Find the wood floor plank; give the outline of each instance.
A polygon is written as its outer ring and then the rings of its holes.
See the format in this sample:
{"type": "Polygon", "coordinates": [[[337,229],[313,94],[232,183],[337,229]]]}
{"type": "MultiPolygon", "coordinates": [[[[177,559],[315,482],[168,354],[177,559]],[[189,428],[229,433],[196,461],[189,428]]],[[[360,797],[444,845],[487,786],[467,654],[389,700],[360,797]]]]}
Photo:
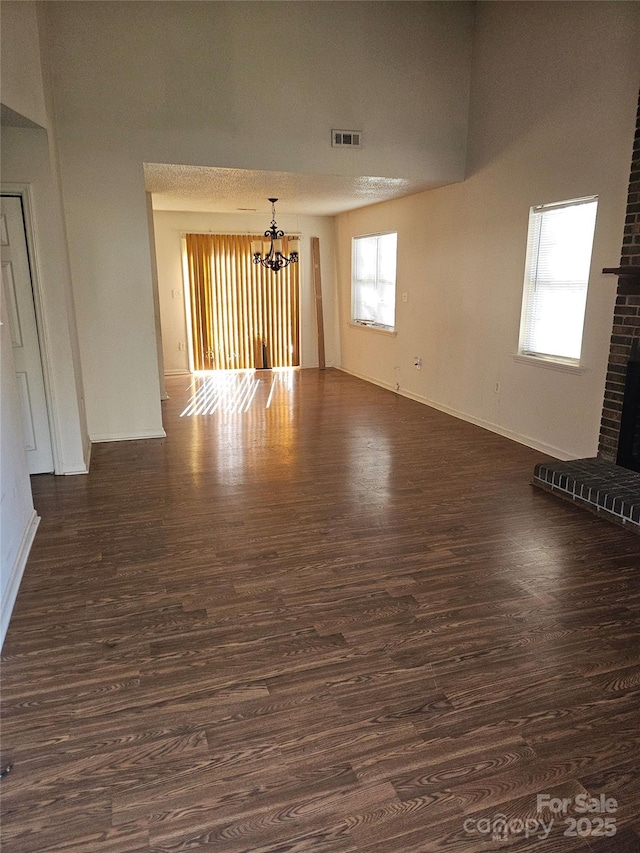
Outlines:
{"type": "Polygon", "coordinates": [[[629,853],[640,849],[640,539],[529,486],[538,452],[331,369],[294,371],[266,409],[267,393],[258,393],[248,411],[184,417],[191,379],[170,376],[163,408],[167,438],[95,445],[88,477],[32,477],[34,499],[41,519],[2,654],[2,764],[15,767],[0,783],[1,841],[13,853],[469,853],[512,846],[524,853],[629,853]],[[571,797],[584,793],[614,796],[620,803],[616,836],[493,839],[465,829],[465,820],[534,819],[540,792],[571,797]]]}

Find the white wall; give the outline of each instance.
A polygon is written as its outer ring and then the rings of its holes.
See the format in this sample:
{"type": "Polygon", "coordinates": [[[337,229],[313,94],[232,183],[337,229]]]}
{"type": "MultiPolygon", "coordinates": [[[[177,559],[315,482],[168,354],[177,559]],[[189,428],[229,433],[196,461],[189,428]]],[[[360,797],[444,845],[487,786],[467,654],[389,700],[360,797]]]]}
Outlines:
{"type": "MultiPolygon", "coordinates": [[[[179,343],[187,341],[182,261],[181,239],[183,234],[203,232],[262,234],[269,225],[268,214],[221,214],[156,210],[154,216],[164,362],[167,374],[188,371],[188,353],[180,350],[179,343]]],[[[300,300],[301,367],[318,366],[317,335],[311,261],[310,237],[318,237],[320,241],[326,364],[333,365],[336,356],[335,325],[335,273],[334,220],[330,217],[290,216],[278,216],[278,226],[288,234],[301,234],[300,259],[300,300]]]]}
{"type": "Polygon", "coordinates": [[[338,266],[343,368],[391,388],[399,384],[401,391],[561,457],[582,457],[596,454],[616,281],[599,273],[603,266],[617,266],[620,252],[640,74],[638,4],[610,3],[506,3],[477,4],[467,179],[462,183],[337,217],[338,266]],[[517,362],[512,356],[517,352],[529,208],[533,205],[592,195],[600,196],[585,325],[582,372],[572,373],[517,362]],[[350,326],[350,242],[353,235],[390,229],[398,230],[397,337],[350,326]],[[422,371],[412,367],[415,355],[423,359],[422,371]],[[408,291],[408,303],[400,301],[400,292],[408,291]]]}
{"type": "Polygon", "coordinates": [[[84,130],[91,137],[78,140],[74,150],[101,152],[144,149],[144,161],[297,172],[405,177],[441,181],[459,180],[464,175],[473,4],[465,2],[410,3],[382,2],[242,2],[132,2],[47,2],[57,94],[57,114],[67,153],[72,130],[84,130]],[[362,129],[365,147],[358,151],[337,150],[329,146],[332,126],[362,129]]]}
{"type": "Polygon", "coordinates": [[[142,168],[143,161],[281,171],[419,178],[441,182],[463,177],[473,8],[471,3],[240,3],[52,2],[44,4],[56,91],[56,114],[90,434],[93,440],[160,434],[161,426],[150,262],[145,240],[147,226],[142,168]],[[330,148],[330,129],[337,125],[362,129],[366,145],[358,152],[330,148]]]}

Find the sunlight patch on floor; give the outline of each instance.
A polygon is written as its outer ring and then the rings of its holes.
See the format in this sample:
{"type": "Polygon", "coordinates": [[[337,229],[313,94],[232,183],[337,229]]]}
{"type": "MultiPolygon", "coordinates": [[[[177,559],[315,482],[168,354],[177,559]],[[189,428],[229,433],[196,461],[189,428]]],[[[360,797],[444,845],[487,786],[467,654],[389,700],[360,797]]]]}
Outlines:
{"type": "Polygon", "coordinates": [[[190,417],[200,415],[210,415],[217,412],[235,414],[247,413],[254,403],[258,403],[260,407],[269,408],[282,391],[289,393],[293,388],[295,368],[283,368],[270,370],[218,371],[196,375],[190,387],[191,397],[179,417],[190,417]],[[263,404],[265,394],[257,395],[261,389],[269,391],[263,404]]]}

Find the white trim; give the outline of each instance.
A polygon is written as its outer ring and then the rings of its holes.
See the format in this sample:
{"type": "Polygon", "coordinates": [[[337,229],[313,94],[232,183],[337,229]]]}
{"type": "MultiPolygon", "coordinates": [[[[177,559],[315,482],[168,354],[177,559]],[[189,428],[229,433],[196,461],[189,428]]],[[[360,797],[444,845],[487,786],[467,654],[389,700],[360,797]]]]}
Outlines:
{"type": "Polygon", "coordinates": [[[188,369],[184,368],[178,369],[164,369],[165,376],[191,375],[191,373],[188,369]]]}
{"type": "Polygon", "coordinates": [[[66,476],[88,474],[89,472],[92,443],[87,439],[86,446],[84,450],[83,460],[75,462],[71,462],[65,465],[64,470],[57,472],[66,476]]]}
{"type": "Polygon", "coordinates": [[[598,201],[598,195],[593,195],[572,200],[552,203],[544,203],[533,206],[532,210],[536,212],[549,210],[566,208],[583,204],[590,203],[594,201],[598,201]]]}
{"type": "Polygon", "coordinates": [[[353,328],[365,329],[374,331],[392,337],[397,337],[397,331],[391,328],[382,326],[372,322],[350,320],[347,325],[353,328]]]}
{"type": "Polygon", "coordinates": [[[0,193],[21,197],[26,237],[26,245],[30,268],[36,323],[42,368],[50,439],[55,474],[63,474],[61,435],[59,411],[56,401],[55,386],[52,373],[50,353],[51,349],[51,337],[43,305],[44,301],[42,292],[39,257],[36,240],[36,231],[31,199],[31,185],[27,183],[7,183],[3,182],[0,187],[0,193]]]}
{"type": "Polygon", "coordinates": [[[3,596],[0,619],[0,649],[4,642],[17,596],[28,558],[40,520],[41,520],[34,509],[25,528],[13,566],[10,572],[6,590],[3,596]]]}
{"type": "Polygon", "coordinates": [[[157,438],[165,438],[167,433],[163,430],[149,430],[134,434],[103,434],[91,436],[92,443],[98,443],[122,441],[157,438]]]}
{"type": "Polygon", "coordinates": [[[86,445],[84,451],[84,461],[87,474],[90,468],[91,455],[92,451],[92,444],[87,434],[86,439],[86,445]]]}
{"type": "Polygon", "coordinates": [[[88,466],[84,463],[80,464],[75,467],[72,466],[68,468],[61,472],[65,476],[71,476],[89,474],[88,466]]]}
{"type": "Polygon", "coordinates": [[[484,420],[428,399],[420,395],[397,388],[388,383],[382,382],[342,367],[337,367],[337,369],[402,396],[420,403],[489,431],[563,461],[573,460],[579,458],[579,454],[566,451],[508,429],[492,422],[484,420]]]}
{"type": "Polygon", "coordinates": [[[352,242],[358,239],[382,236],[386,236],[392,234],[396,234],[398,233],[397,229],[391,229],[389,230],[377,231],[375,232],[359,233],[352,236],[352,242]]]}
{"type": "Polygon", "coordinates": [[[513,355],[514,361],[539,367],[547,368],[573,374],[580,374],[586,372],[587,368],[583,367],[578,363],[574,363],[558,360],[551,357],[537,356],[530,354],[519,353],[513,355]]]}
{"type": "Polygon", "coordinates": [[[181,235],[181,253],[183,284],[183,290],[185,317],[186,336],[188,367],[188,371],[191,375],[194,371],[195,365],[193,350],[193,333],[191,311],[190,291],[191,291],[188,255],[187,250],[186,232],[181,235]]]}

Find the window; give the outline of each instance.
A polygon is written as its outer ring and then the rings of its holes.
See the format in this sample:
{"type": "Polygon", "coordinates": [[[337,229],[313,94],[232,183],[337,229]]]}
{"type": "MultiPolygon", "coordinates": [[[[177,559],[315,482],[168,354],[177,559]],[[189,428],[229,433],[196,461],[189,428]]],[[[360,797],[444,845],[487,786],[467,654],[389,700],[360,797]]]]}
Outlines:
{"type": "Polygon", "coordinates": [[[355,323],[378,326],[393,331],[395,324],[396,260],[397,256],[397,232],[383,234],[355,237],[352,242],[352,318],[355,323]]]}
{"type": "Polygon", "coordinates": [[[577,365],[580,358],[589,273],[598,199],[591,197],[582,199],[534,207],[530,212],[522,312],[519,353],[577,365]]]}

